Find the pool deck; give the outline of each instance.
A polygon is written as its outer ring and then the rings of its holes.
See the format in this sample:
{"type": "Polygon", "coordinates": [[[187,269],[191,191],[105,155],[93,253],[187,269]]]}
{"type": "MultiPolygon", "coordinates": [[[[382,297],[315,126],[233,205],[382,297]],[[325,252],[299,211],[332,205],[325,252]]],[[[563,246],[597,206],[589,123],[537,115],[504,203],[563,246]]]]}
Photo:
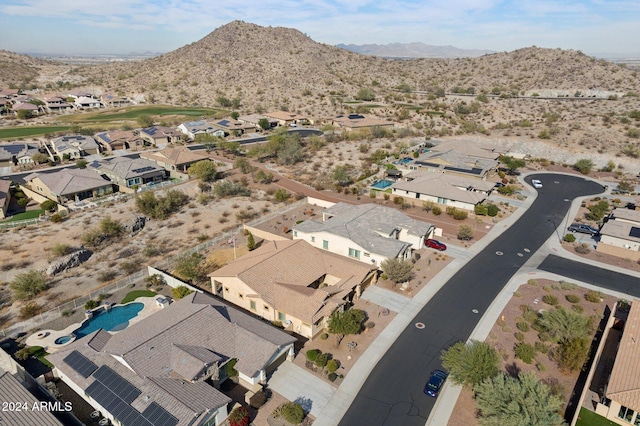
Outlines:
{"type": "MultiPolygon", "coordinates": [[[[67,345],[76,340],[74,339],[64,344],[56,344],[55,340],[61,337],[71,335],[71,333],[82,325],[84,321],[80,323],[75,323],[62,330],[41,330],[29,336],[26,340],[26,346],[41,346],[49,353],[53,353],[63,348],[67,345]]],[[[140,297],[126,304],[135,303],[143,303],[144,307],[138,314],[129,321],[129,325],[136,323],[149,316],[163,309],[156,301],[156,297],[163,296],[159,294],[157,296],[149,297],[140,297]]],[[[103,305],[91,311],[105,308],[103,305]]],[[[114,307],[119,306],[126,306],[117,303],[114,307]]],[[[110,331],[109,333],[114,334],[119,331],[110,331]]]]}

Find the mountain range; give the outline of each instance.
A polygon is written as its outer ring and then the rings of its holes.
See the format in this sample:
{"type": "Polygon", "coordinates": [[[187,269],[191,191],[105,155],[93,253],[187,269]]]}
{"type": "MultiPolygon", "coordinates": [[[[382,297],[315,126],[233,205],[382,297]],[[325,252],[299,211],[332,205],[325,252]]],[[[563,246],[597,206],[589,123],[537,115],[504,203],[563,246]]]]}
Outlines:
{"type": "Polygon", "coordinates": [[[475,57],[495,53],[495,51],[479,49],[463,49],[452,46],[439,46],[431,45],[420,42],[413,42],[411,43],[368,44],[359,45],[353,44],[338,44],[336,47],[348,50],[357,53],[388,58],[454,58],[475,57]]]}

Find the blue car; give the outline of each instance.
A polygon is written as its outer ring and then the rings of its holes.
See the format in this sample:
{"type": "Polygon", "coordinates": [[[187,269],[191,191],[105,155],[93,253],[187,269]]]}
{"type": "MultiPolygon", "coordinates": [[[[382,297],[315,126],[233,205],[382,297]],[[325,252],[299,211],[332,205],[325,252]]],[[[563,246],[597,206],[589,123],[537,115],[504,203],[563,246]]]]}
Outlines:
{"type": "Polygon", "coordinates": [[[434,398],[438,396],[439,392],[448,376],[447,373],[440,370],[434,370],[428,380],[426,384],[424,389],[424,393],[434,398]]]}

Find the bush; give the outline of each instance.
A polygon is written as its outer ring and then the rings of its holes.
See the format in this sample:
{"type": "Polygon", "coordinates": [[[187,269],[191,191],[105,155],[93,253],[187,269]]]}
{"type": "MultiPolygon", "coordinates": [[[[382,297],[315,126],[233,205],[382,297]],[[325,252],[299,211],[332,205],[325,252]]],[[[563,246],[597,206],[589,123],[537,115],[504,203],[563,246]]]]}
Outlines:
{"type": "Polygon", "coordinates": [[[188,203],[189,197],[181,191],[175,190],[167,190],[165,197],[159,196],[157,198],[153,191],[144,192],[140,195],[136,195],[135,204],[138,210],[142,213],[154,219],[165,219],[178,210],[184,205],[188,203]]]}
{"type": "Polygon", "coordinates": [[[563,341],[554,352],[554,358],[562,370],[574,371],[582,369],[582,368],[588,359],[590,346],[590,341],[586,338],[578,338],[574,339],[571,339],[567,341],[563,341]]]}
{"type": "Polygon", "coordinates": [[[306,356],[307,360],[314,362],[317,358],[318,355],[321,354],[321,351],[317,349],[311,349],[306,352],[306,356]]]}
{"type": "Polygon", "coordinates": [[[179,287],[172,288],[172,293],[173,297],[177,300],[182,298],[194,292],[192,290],[185,286],[177,286],[179,287]]]}
{"type": "Polygon", "coordinates": [[[538,337],[541,342],[547,342],[552,340],[552,339],[549,333],[544,331],[538,334],[538,337]]]}
{"type": "Polygon", "coordinates": [[[281,189],[277,189],[274,193],[273,196],[276,201],[283,202],[287,200],[291,197],[291,194],[287,191],[283,189],[279,188],[281,189]]]}
{"type": "Polygon", "coordinates": [[[27,271],[29,272],[17,274],[9,286],[13,292],[13,298],[17,300],[27,300],[32,298],[41,292],[46,290],[48,287],[44,274],[42,272],[34,270],[27,271]]]}
{"type": "Polygon", "coordinates": [[[570,233],[566,233],[564,237],[564,241],[567,242],[572,243],[576,241],[576,237],[572,234],[570,233]]]}
{"type": "Polygon", "coordinates": [[[21,307],[19,313],[20,319],[25,320],[33,317],[37,315],[41,312],[43,307],[35,302],[29,302],[21,307]]]}
{"type": "Polygon", "coordinates": [[[527,364],[531,364],[535,357],[536,352],[535,347],[528,343],[519,343],[515,345],[514,350],[516,358],[520,359],[527,364]]]}
{"type": "Polygon", "coordinates": [[[295,425],[300,424],[304,420],[305,414],[302,406],[293,402],[289,402],[282,405],[280,411],[283,418],[287,421],[295,425]]]}
{"type": "Polygon", "coordinates": [[[548,354],[550,348],[549,347],[549,346],[541,342],[535,342],[534,346],[537,352],[539,352],[543,354],[548,354]]]}
{"type": "Polygon", "coordinates": [[[338,361],[333,359],[332,359],[328,361],[326,367],[327,371],[329,374],[334,373],[336,372],[340,365],[338,361]]]}
{"type": "Polygon", "coordinates": [[[60,213],[56,213],[52,215],[50,220],[54,223],[58,223],[62,222],[63,218],[63,217],[60,213]]]}
{"type": "Polygon", "coordinates": [[[58,204],[54,201],[50,200],[43,201],[40,205],[41,208],[46,211],[53,211],[56,209],[57,205],[58,204]]]}
{"type": "Polygon", "coordinates": [[[480,215],[485,216],[488,214],[488,208],[486,204],[476,204],[474,208],[474,212],[476,215],[480,215]]]}
{"type": "Polygon", "coordinates": [[[329,358],[327,354],[319,353],[316,357],[315,361],[314,361],[317,367],[324,368],[327,364],[329,360],[329,358]]]}
{"type": "Polygon", "coordinates": [[[432,209],[432,213],[437,216],[441,215],[442,211],[442,209],[438,206],[434,206],[432,209]]]}
{"type": "Polygon", "coordinates": [[[579,313],[583,313],[584,311],[584,310],[583,306],[576,304],[577,305],[572,305],[571,308],[574,312],[579,313]]]}
{"type": "Polygon", "coordinates": [[[558,299],[556,296],[548,294],[547,294],[542,297],[542,301],[547,304],[550,305],[554,306],[558,304],[558,299]]]}
{"type": "Polygon", "coordinates": [[[500,210],[498,206],[494,204],[489,204],[487,207],[487,212],[488,216],[493,217],[494,217],[498,214],[500,210]]]}
{"type": "Polygon", "coordinates": [[[574,294],[569,294],[565,296],[565,298],[566,300],[573,304],[581,302],[579,301],[581,300],[579,296],[574,294]]]}
{"type": "Polygon", "coordinates": [[[515,339],[519,341],[523,341],[525,338],[524,334],[521,332],[516,332],[514,335],[515,339]]]}
{"type": "Polygon", "coordinates": [[[592,290],[585,294],[585,299],[590,302],[595,303],[599,303],[603,298],[603,294],[598,291],[592,290]]]}
{"type": "Polygon", "coordinates": [[[84,308],[87,310],[95,309],[96,308],[100,305],[99,301],[98,301],[91,299],[86,302],[85,303],[84,308]]]}
{"type": "Polygon", "coordinates": [[[530,328],[529,323],[528,323],[525,321],[520,321],[516,323],[516,328],[521,331],[524,332],[526,332],[530,330],[530,328]]]}
{"type": "Polygon", "coordinates": [[[413,274],[413,266],[411,262],[402,260],[397,258],[389,258],[381,263],[381,268],[387,277],[395,283],[403,282],[408,281],[412,278],[413,274]]]}
{"type": "Polygon", "coordinates": [[[248,426],[250,422],[250,414],[246,407],[239,406],[232,411],[229,416],[229,420],[230,426],[248,426]]]}

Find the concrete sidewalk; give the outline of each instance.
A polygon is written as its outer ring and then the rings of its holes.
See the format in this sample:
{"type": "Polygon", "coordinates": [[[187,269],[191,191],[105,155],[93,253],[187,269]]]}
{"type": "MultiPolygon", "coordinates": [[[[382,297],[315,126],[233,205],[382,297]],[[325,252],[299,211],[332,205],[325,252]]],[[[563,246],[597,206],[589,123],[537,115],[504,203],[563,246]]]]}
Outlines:
{"type": "Polygon", "coordinates": [[[401,312],[407,304],[411,301],[410,297],[399,294],[390,290],[372,285],[363,292],[361,299],[366,300],[380,306],[395,312],[401,312]]]}

